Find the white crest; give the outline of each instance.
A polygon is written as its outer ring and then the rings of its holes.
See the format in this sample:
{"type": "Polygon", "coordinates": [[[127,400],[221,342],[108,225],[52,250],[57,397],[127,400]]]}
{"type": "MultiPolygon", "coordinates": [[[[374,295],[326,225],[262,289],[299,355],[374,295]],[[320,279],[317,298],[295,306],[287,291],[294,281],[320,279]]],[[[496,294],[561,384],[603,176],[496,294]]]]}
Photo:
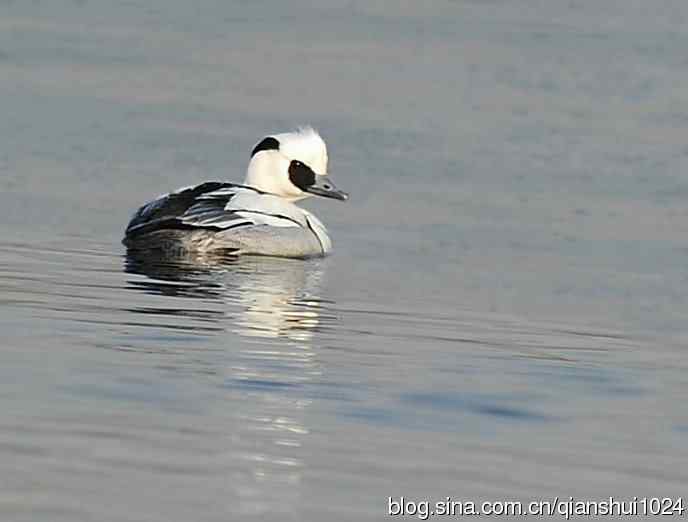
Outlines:
{"type": "Polygon", "coordinates": [[[291,160],[297,160],[309,166],[319,176],[327,175],[328,159],[327,148],[325,142],[316,130],[313,127],[307,126],[298,128],[295,132],[284,133],[273,135],[280,143],[280,150],[285,156],[291,160]]]}

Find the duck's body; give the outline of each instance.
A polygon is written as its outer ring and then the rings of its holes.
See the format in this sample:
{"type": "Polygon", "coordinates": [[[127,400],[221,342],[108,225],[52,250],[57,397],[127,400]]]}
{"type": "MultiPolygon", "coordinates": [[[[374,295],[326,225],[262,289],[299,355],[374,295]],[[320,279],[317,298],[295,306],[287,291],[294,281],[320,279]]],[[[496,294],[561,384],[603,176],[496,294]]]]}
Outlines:
{"type": "Polygon", "coordinates": [[[295,205],[294,201],[301,199],[310,193],[337,199],[346,199],[346,194],[336,189],[332,183],[321,181],[326,174],[327,156],[325,145],[319,135],[310,128],[293,133],[281,134],[266,138],[254,148],[244,185],[221,182],[207,182],[161,196],[141,207],[135,214],[128,225],[123,242],[128,248],[139,251],[153,251],[168,254],[208,253],[240,255],[247,254],[302,258],[326,255],[331,251],[331,241],[323,224],[311,213],[295,205]],[[317,168],[322,174],[315,174],[317,168]]]}
{"type": "Polygon", "coordinates": [[[127,226],[124,243],[128,248],[139,250],[154,250],[172,254],[191,252],[268,255],[287,257],[308,257],[324,255],[331,251],[331,241],[323,224],[311,213],[280,197],[261,192],[254,188],[222,182],[207,182],[200,185],[181,189],[158,198],[140,208],[127,226]]]}

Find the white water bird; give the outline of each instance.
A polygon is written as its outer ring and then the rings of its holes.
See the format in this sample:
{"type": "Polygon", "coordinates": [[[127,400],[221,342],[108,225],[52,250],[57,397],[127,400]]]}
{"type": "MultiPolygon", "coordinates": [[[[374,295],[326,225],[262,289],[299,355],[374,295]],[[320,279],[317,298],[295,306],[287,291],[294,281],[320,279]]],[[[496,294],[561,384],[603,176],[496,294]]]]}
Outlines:
{"type": "Polygon", "coordinates": [[[167,254],[223,254],[238,255],[247,254],[302,258],[327,255],[331,250],[331,241],[324,225],[310,212],[295,205],[296,201],[314,195],[346,201],[348,194],[336,188],[328,176],[328,159],[326,143],[311,126],[292,132],[270,135],[262,140],[254,147],[243,184],[211,181],[163,195],[144,205],[135,213],[127,227],[123,242],[129,249],[167,254]]]}

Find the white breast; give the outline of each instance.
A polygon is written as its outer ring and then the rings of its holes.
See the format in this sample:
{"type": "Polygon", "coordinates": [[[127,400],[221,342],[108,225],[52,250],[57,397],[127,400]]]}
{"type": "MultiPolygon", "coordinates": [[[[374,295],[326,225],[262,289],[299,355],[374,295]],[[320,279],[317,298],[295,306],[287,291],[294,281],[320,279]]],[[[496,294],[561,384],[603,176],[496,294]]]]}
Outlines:
{"type": "MultiPolygon", "coordinates": [[[[322,248],[322,253],[329,253],[333,247],[325,226],[316,216],[309,212],[280,197],[267,194],[260,194],[253,192],[243,192],[238,194],[230,200],[225,208],[249,219],[259,225],[267,225],[273,227],[300,227],[306,233],[315,235],[322,248]]],[[[289,233],[290,238],[298,237],[289,233]]]]}

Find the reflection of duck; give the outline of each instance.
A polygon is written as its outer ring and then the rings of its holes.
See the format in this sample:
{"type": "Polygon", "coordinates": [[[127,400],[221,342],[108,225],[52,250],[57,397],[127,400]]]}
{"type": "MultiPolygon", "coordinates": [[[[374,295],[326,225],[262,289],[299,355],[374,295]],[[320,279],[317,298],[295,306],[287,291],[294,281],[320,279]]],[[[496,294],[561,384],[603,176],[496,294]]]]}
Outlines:
{"type": "MultiPolygon", "coordinates": [[[[131,278],[129,287],[159,297],[173,297],[167,301],[179,309],[179,301],[186,301],[178,315],[192,315],[212,302],[221,305],[221,310],[209,318],[224,326],[214,333],[227,352],[213,370],[222,375],[223,409],[228,403],[226,414],[233,420],[226,424],[226,438],[231,445],[227,452],[228,492],[235,514],[273,514],[289,519],[300,511],[305,446],[310,432],[307,422],[307,410],[311,400],[305,385],[323,371],[314,347],[314,334],[334,319],[326,310],[329,303],[320,298],[319,288],[327,260],[317,259],[306,261],[261,257],[244,257],[233,262],[192,259],[138,258],[130,253],[125,268],[128,273],[146,275],[147,279],[131,278]],[[227,332],[237,332],[244,342],[226,342],[233,335],[227,332]]],[[[166,314],[165,308],[147,308],[145,314],[155,313],[166,314]]]]}
{"type": "Polygon", "coordinates": [[[217,259],[200,259],[196,257],[170,257],[162,255],[144,255],[135,251],[128,251],[124,268],[125,272],[147,276],[145,280],[131,280],[127,283],[132,287],[153,295],[161,295],[174,297],[207,298],[221,299],[224,293],[225,285],[220,276],[223,272],[223,266],[230,262],[217,259]]]}
{"type": "Polygon", "coordinates": [[[318,297],[319,286],[323,273],[323,260],[314,259],[309,261],[270,258],[266,257],[248,257],[232,260],[216,258],[189,258],[143,255],[130,251],[126,259],[125,270],[130,273],[146,275],[149,279],[128,281],[131,286],[150,294],[179,297],[211,299],[225,302],[231,308],[238,307],[232,330],[244,336],[273,338],[282,337],[298,341],[307,341],[321,324],[325,302],[318,297]]]}
{"type": "Polygon", "coordinates": [[[324,302],[318,297],[318,289],[323,273],[320,261],[311,261],[307,271],[303,262],[291,260],[271,260],[255,258],[242,266],[242,276],[238,280],[235,296],[242,306],[243,312],[236,322],[238,333],[253,337],[285,337],[295,341],[309,341],[313,332],[319,325],[324,302]]]}

